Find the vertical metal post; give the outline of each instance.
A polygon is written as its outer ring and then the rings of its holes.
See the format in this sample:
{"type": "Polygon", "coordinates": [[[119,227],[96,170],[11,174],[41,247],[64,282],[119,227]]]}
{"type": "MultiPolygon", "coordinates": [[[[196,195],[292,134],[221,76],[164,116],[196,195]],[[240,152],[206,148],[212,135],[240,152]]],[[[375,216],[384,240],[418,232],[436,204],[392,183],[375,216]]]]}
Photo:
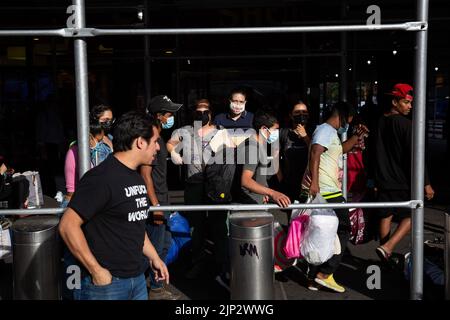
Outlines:
{"type": "MultiPolygon", "coordinates": [[[[79,163],[79,177],[81,178],[90,168],[89,128],[89,99],[88,82],[87,59],[86,39],[75,39],[74,42],[75,66],[76,89],[77,109],[77,127],[79,163]]],[[[76,29],[85,27],[85,4],[84,0],[73,0],[73,4],[76,6],[75,25],[76,29]]]]}
{"type": "MultiPolygon", "coordinates": [[[[151,69],[150,46],[150,36],[145,34],[144,39],[144,78],[145,106],[147,107],[151,98],[151,69]]],[[[146,28],[149,28],[149,0],[145,0],[143,15],[144,13],[144,23],[146,28]]]]}
{"type": "Polygon", "coordinates": [[[445,298],[446,300],[450,300],[450,207],[446,210],[445,217],[445,230],[444,228],[445,236],[445,250],[444,254],[445,272],[445,298]]]}
{"type": "MultiPolygon", "coordinates": [[[[347,77],[347,33],[342,31],[341,36],[341,54],[340,58],[339,91],[340,100],[346,102],[347,100],[347,92],[348,88],[347,77]]],[[[343,168],[342,191],[343,195],[346,200],[348,195],[347,192],[348,173],[347,164],[347,154],[343,154],[343,168]]],[[[344,18],[346,14],[346,3],[344,0],[342,3],[342,17],[344,18]]],[[[341,135],[341,141],[344,142],[347,140],[347,131],[341,135]]]]}
{"type": "MultiPolygon", "coordinates": [[[[415,79],[414,83],[416,95],[415,98],[415,105],[413,109],[413,139],[412,143],[413,147],[412,164],[412,199],[424,201],[424,181],[425,159],[425,146],[426,92],[426,85],[427,45],[427,30],[417,32],[416,36],[415,73],[415,79]]],[[[411,289],[410,296],[412,300],[421,300],[423,296],[423,240],[424,218],[424,206],[416,209],[412,209],[412,256],[413,260],[412,265],[411,289]]],[[[429,0],[418,0],[417,4],[418,20],[424,22],[428,21],[428,14],[429,0]]]]}

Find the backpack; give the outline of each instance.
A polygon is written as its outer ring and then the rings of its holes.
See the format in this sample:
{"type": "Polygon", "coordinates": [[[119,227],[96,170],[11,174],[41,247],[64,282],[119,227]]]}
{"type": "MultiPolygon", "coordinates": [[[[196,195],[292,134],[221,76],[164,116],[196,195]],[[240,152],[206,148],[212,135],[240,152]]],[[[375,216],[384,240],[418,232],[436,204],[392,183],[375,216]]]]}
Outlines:
{"type": "MultiPolygon", "coordinates": [[[[235,151],[223,145],[217,152],[212,152],[213,159],[218,154],[223,156],[223,163],[209,163],[203,165],[202,164],[205,184],[205,192],[208,199],[214,203],[221,204],[228,203],[232,201],[231,191],[236,167],[236,163],[226,164],[226,156],[227,152],[233,152],[235,151]]],[[[221,126],[217,126],[219,130],[224,128],[221,126]]]]}

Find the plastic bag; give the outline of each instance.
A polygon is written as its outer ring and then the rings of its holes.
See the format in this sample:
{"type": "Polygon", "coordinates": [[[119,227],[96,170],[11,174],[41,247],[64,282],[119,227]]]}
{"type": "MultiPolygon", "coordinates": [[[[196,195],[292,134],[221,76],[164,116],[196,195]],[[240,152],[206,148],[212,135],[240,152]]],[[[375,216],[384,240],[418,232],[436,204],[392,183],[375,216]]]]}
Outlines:
{"type": "Polygon", "coordinates": [[[280,272],[295,264],[297,259],[290,259],[286,257],[283,249],[285,245],[286,241],[287,234],[285,230],[278,221],[274,221],[274,225],[274,271],[275,273],[280,272]]]}
{"type": "MultiPolygon", "coordinates": [[[[333,209],[312,209],[309,220],[309,222],[305,230],[305,234],[300,246],[300,252],[307,262],[313,265],[320,265],[327,261],[335,254],[335,242],[339,221],[333,209]]],[[[311,203],[327,203],[319,193],[311,203]]]]}
{"type": "Polygon", "coordinates": [[[295,258],[303,258],[300,251],[300,246],[304,236],[306,228],[309,222],[309,214],[302,214],[291,221],[288,232],[285,245],[284,244],[283,250],[286,257],[290,259],[295,258]]]}
{"type": "Polygon", "coordinates": [[[175,212],[170,215],[168,222],[169,229],[172,235],[171,246],[170,246],[164,262],[168,265],[173,262],[177,259],[180,251],[186,246],[190,244],[191,238],[190,231],[190,227],[188,221],[181,215],[177,212],[175,212]]]}

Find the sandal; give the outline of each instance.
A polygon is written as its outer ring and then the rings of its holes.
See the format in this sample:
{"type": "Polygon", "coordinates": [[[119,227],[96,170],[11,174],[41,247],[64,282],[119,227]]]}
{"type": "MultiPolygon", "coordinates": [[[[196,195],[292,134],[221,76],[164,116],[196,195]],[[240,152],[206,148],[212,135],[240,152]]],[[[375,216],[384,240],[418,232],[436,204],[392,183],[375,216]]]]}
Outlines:
{"type": "Polygon", "coordinates": [[[376,248],[376,252],[381,261],[388,261],[390,258],[392,254],[393,253],[389,253],[381,246],[380,246],[376,248]]]}

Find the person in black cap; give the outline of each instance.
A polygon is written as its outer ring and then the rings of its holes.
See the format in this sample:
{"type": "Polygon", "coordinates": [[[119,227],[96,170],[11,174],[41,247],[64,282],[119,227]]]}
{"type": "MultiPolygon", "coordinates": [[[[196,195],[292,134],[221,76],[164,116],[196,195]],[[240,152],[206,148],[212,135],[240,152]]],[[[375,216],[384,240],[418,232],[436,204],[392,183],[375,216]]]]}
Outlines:
{"type": "MultiPolygon", "coordinates": [[[[144,179],[147,190],[152,206],[165,206],[170,204],[169,200],[167,180],[167,160],[168,153],[166,144],[160,136],[157,141],[160,147],[160,149],[151,165],[142,165],[140,171],[141,175],[144,179]]],[[[167,222],[171,212],[154,211],[149,217],[146,226],[147,234],[162,260],[165,260],[171,243],[171,234],[168,228],[167,222]]],[[[174,103],[165,95],[160,95],[151,99],[147,109],[148,113],[151,113],[157,121],[157,127],[159,134],[164,129],[168,129],[172,127],[174,123],[174,113],[178,111],[182,105],[174,103]]],[[[150,288],[149,299],[154,300],[176,300],[180,297],[172,292],[162,283],[155,282],[150,272],[150,288]]]]}
{"type": "MultiPolygon", "coordinates": [[[[381,116],[378,123],[376,137],[375,168],[375,181],[377,189],[379,202],[409,201],[411,197],[411,162],[412,140],[412,121],[406,117],[412,109],[413,89],[411,85],[399,83],[395,85],[388,95],[392,96],[390,111],[381,116]]],[[[391,259],[392,253],[397,244],[410,232],[411,224],[410,209],[404,208],[384,208],[379,211],[380,219],[380,246],[375,250],[381,260],[387,262],[396,262],[391,259]],[[392,235],[390,234],[391,228],[391,221],[394,216],[399,219],[400,223],[392,235]]],[[[429,200],[433,199],[434,193],[428,177],[427,170],[425,170],[425,197],[429,200]]]]}

